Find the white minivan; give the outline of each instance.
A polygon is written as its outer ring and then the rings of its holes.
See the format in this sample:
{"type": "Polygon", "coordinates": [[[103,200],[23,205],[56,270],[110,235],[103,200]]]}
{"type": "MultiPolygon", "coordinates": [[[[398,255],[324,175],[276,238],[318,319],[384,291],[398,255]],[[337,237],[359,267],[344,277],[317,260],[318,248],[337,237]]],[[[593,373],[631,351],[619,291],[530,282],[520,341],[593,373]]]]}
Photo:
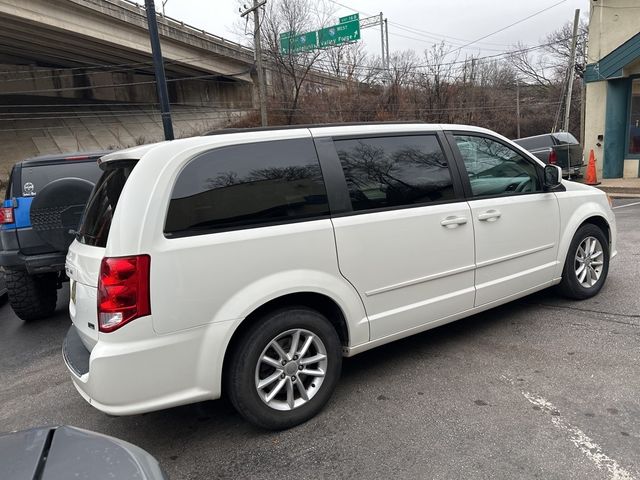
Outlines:
{"type": "Polygon", "coordinates": [[[265,428],[282,429],[301,423],[316,414],[328,400],[338,380],[343,356],[349,357],[379,345],[465,317],[556,284],[563,295],[579,300],[596,295],[603,285],[616,244],[615,218],[605,194],[595,188],[561,180],[559,167],[544,164],[508,139],[486,129],[456,125],[400,124],[365,124],[234,131],[137,147],[103,156],[99,163],[104,172],[92,194],[65,266],[71,287],[70,314],[73,323],[64,342],[63,356],[77,390],[93,406],[112,415],[136,414],[226,396],[246,419],[265,428]]]}

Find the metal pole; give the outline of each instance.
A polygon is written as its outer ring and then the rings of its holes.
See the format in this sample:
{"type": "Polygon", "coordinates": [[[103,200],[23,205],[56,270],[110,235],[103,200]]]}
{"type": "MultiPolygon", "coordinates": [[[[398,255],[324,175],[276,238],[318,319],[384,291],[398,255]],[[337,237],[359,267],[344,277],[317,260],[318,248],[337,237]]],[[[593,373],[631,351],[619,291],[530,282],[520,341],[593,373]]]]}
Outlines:
{"type": "Polygon", "coordinates": [[[576,9],[574,18],[572,42],[570,60],[568,74],[568,88],[565,109],[565,114],[563,128],[565,132],[569,132],[569,125],[571,102],[575,71],[575,62],[577,38],[577,33],[579,21],[580,9],[576,9]]]}
{"type": "Polygon", "coordinates": [[[521,138],[520,123],[520,97],[519,82],[517,78],[516,79],[516,105],[517,127],[517,138],[521,138]]]}
{"type": "Polygon", "coordinates": [[[386,67],[388,71],[390,67],[390,62],[389,43],[388,22],[386,18],[385,18],[384,22],[385,30],[386,51],[386,67]]]}
{"type": "MultiPolygon", "coordinates": [[[[383,14],[381,11],[379,15],[379,19],[381,30],[381,58],[383,66],[385,66],[385,46],[384,29],[383,14]]],[[[385,67],[388,69],[388,66],[385,67]]]]}
{"type": "Polygon", "coordinates": [[[266,89],[265,74],[262,61],[261,34],[260,27],[259,7],[258,0],[253,0],[254,16],[254,44],[256,59],[256,65],[258,72],[258,81],[259,101],[260,105],[261,125],[266,127],[268,124],[266,101],[266,89]]]}
{"type": "Polygon", "coordinates": [[[157,90],[161,111],[165,140],[174,140],[174,135],[171,117],[168,92],[158,30],[154,0],[145,0],[145,4],[154,66],[157,90]]]}

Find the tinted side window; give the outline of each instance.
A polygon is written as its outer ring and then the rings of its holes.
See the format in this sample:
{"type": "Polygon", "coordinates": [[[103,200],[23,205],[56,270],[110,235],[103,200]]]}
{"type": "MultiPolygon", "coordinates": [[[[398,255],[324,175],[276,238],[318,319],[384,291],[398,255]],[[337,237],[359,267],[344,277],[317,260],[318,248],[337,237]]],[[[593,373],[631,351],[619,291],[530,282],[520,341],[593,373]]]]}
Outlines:
{"type": "Polygon", "coordinates": [[[357,211],[389,207],[404,206],[456,199],[451,176],[445,156],[435,135],[406,136],[336,140],[335,145],[346,179],[353,210],[357,211]]]}
{"type": "Polygon", "coordinates": [[[516,151],[498,142],[485,137],[454,135],[459,150],[465,165],[469,178],[473,195],[477,196],[533,192],[542,191],[538,172],[534,164],[527,160],[516,151]]]}
{"type": "Polygon", "coordinates": [[[165,226],[165,232],[169,237],[173,234],[192,234],[214,230],[240,228],[324,216],[329,214],[327,195],[319,164],[311,138],[263,142],[219,148],[205,153],[191,161],[179,175],[173,190],[165,226]]]}
{"type": "Polygon", "coordinates": [[[55,180],[67,177],[82,178],[90,181],[94,183],[99,179],[102,173],[97,164],[97,159],[89,162],[73,162],[56,164],[28,166],[22,168],[22,196],[33,196],[38,194],[46,185],[55,180]]]}

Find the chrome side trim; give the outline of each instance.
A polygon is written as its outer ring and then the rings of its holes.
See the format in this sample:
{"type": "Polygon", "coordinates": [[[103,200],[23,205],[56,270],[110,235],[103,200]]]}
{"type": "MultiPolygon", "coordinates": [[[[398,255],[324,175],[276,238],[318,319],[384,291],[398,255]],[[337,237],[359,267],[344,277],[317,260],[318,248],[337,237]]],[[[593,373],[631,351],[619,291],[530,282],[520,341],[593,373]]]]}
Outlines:
{"type": "Polygon", "coordinates": [[[555,246],[555,242],[550,244],[544,245],[527,250],[522,251],[511,254],[501,257],[496,258],[482,262],[477,263],[475,267],[480,268],[492,265],[524,256],[528,255],[542,251],[553,248],[555,246]]]}
{"type": "Polygon", "coordinates": [[[467,272],[475,269],[476,265],[467,265],[469,266],[460,267],[456,269],[446,271],[418,278],[379,288],[365,292],[365,296],[373,296],[378,294],[387,292],[408,286],[414,285],[457,274],[467,272]]]}

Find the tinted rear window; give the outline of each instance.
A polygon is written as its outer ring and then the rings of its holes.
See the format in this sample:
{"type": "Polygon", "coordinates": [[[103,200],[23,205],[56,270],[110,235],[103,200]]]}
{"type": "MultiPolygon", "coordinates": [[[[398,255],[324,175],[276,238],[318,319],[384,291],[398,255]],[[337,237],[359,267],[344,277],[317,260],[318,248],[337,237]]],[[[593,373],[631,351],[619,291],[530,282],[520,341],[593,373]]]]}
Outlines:
{"type": "Polygon", "coordinates": [[[540,148],[550,147],[554,144],[551,135],[541,135],[541,136],[522,138],[513,141],[522,147],[527,150],[534,150],[540,148]]]}
{"type": "Polygon", "coordinates": [[[102,172],[98,166],[96,160],[89,162],[74,162],[46,165],[23,166],[21,173],[21,196],[34,196],[48,184],[55,180],[68,177],[81,178],[95,183],[100,177],[102,172]]]}
{"type": "Polygon", "coordinates": [[[570,133],[566,132],[558,132],[554,134],[553,135],[559,144],[577,144],[579,143],[575,137],[570,133]]]}
{"type": "Polygon", "coordinates": [[[173,190],[165,226],[167,236],[180,236],[288,222],[321,217],[329,214],[327,194],[312,139],[293,139],[288,140],[261,142],[219,148],[205,153],[191,161],[180,174],[173,190]]]}
{"type": "Polygon", "coordinates": [[[112,220],[120,195],[128,177],[135,166],[135,161],[127,161],[107,165],[107,170],[103,172],[87,204],[77,237],[78,241],[87,245],[102,247],[106,247],[107,240],[112,220]]]}

